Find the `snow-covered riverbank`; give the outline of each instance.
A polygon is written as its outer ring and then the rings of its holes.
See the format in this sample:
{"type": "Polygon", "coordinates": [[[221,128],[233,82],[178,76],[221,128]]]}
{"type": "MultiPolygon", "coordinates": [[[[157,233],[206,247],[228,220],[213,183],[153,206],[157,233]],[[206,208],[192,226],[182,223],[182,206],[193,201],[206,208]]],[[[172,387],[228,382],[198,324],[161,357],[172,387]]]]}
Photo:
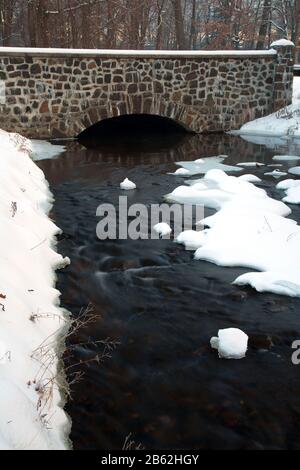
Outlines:
{"type": "Polygon", "coordinates": [[[66,265],[70,261],[61,257],[55,250],[55,235],[60,231],[48,217],[53,200],[43,173],[31,159],[32,145],[30,141],[16,134],[10,134],[0,131],[0,218],[1,222],[0,249],[0,449],[68,449],[69,420],[62,408],[63,400],[60,385],[64,383],[60,371],[61,366],[59,358],[63,335],[68,325],[68,316],[59,306],[59,293],[55,288],[55,270],[66,265]]]}
{"type": "Polygon", "coordinates": [[[292,104],[272,114],[249,122],[245,124],[237,131],[231,133],[244,136],[258,135],[259,136],[288,137],[300,138],[300,77],[294,77],[293,86],[293,99],[292,104]]]}

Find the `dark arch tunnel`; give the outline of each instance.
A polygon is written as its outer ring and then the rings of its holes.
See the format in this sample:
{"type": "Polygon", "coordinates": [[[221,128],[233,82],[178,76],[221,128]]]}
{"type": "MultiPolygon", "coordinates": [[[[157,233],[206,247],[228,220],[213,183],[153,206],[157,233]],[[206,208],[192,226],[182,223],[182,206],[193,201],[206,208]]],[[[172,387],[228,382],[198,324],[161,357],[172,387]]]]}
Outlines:
{"type": "Polygon", "coordinates": [[[180,144],[187,136],[195,133],[187,129],[181,124],[170,118],[157,115],[147,114],[127,114],[102,120],[89,127],[80,133],[77,137],[80,143],[87,147],[112,147],[126,149],[133,151],[153,152],[160,148],[171,148],[180,144]]]}

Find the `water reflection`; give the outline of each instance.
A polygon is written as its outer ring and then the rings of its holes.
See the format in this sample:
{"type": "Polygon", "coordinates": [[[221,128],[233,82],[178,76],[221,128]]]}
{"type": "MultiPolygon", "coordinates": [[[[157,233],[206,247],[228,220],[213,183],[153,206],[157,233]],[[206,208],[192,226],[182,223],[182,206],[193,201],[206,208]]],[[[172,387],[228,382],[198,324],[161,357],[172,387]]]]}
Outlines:
{"type": "Polygon", "coordinates": [[[300,139],[291,138],[285,136],[281,137],[253,135],[240,135],[241,139],[247,142],[255,144],[261,146],[263,146],[273,151],[277,151],[281,154],[294,155],[298,155],[300,152],[300,139]]]}
{"type": "Polygon", "coordinates": [[[124,142],[119,138],[110,141],[92,140],[89,146],[87,142],[83,145],[77,141],[69,142],[67,146],[67,152],[61,155],[57,160],[46,160],[40,164],[51,181],[60,182],[88,177],[92,179],[101,178],[101,171],[105,172],[103,176],[107,179],[109,170],[115,166],[131,168],[137,165],[157,165],[193,160],[199,158],[220,155],[229,155],[224,163],[231,165],[239,162],[255,160],[262,163],[270,163],[275,149],[277,153],[300,152],[299,143],[283,142],[271,145],[269,139],[260,139],[259,145],[250,141],[244,140],[237,136],[232,136],[224,134],[204,135],[175,134],[154,138],[145,137],[139,144],[134,145],[134,140],[124,142]]]}

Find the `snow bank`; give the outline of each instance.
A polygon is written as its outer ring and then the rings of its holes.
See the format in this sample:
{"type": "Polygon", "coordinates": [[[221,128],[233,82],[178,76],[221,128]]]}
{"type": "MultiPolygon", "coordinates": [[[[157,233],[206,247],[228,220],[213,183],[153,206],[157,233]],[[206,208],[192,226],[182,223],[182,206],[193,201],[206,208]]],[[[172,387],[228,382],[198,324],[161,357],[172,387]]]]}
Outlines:
{"type": "Polygon", "coordinates": [[[69,260],[61,257],[55,250],[55,235],[60,231],[47,216],[53,200],[43,173],[34,163],[30,157],[31,145],[30,141],[16,134],[10,134],[0,131],[0,219],[1,223],[0,242],[0,340],[2,357],[0,363],[0,449],[64,449],[68,447],[67,438],[70,426],[68,419],[62,408],[62,396],[58,389],[58,382],[60,378],[58,340],[62,331],[69,324],[67,315],[59,306],[59,293],[55,288],[55,270],[68,264],[69,260]]]}
{"type": "Polygon", "coordinates": [[[300,180],[286,179],[277,184],[277,189],[281,189],[286,191],[286,195],[282,200],[290,204],[300,204],[300,180]]]}
{"type": "Polygon", "coordinates": [[[233,134],[243,135],[258,135],[284,137],[291,136],[296,138],[300,138],[300,77],[294,77],[293,84],[293,97],[292,104],[285,108],[267,116],[248,122],[241,127],[239,131],[234,131],[233,134]]]}
{"type": "Polygon", "coordinates": [[[191,204],[203,204],[208,207],[218,210],[214,215],[205,218],[198,223],[206,230],[181,232],[176,241],[183,244],[189,249],[196,249],[194,257],[198,260],[205,260],[223,266],[234,266],[251,268],[260,272],[248,273],[241,275],[233,282],[240,285],[249,284],[259,292],[266,291],[286,295],[300,297],[300,252],[299,248],[300,238],[300,228],[295,221],[286,218],[291,212],[290,208],[282,202],[270,198],[264,190],[247,181],[243,181],[240,177],[229,176],[221,170],[211,170],[201,179],[188,182],[191,186],[180,186],[165,197],[168,201],[191,204]]]}
{"type": "Polygon", "coordinates": [[[242,330],[235,328],[229,328],[225,329],[220,329],[218,332],[218,337],[212,337],[210,341],[211,347],[218,350],[219,356],[220,358],[233,359],[240,359],[245,357],[247,351],[248,345],[248,337],[242,330]]]}
{"type": "Polygon", "coordinates": [[[128,179],[129,178],[125,178],[123,182],[120,183],[120,188],[124,190],[129,190],[136,189],[136,184],[128,179]]]}

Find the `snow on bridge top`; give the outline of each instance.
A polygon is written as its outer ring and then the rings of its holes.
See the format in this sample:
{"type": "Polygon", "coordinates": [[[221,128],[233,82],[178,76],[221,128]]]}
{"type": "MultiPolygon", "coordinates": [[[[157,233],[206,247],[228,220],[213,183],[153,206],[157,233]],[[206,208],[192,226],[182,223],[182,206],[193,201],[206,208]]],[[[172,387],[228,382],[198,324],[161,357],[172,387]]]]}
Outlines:
{"type": "Polygon", "coordinates": [[[193,51],[189,50],[185,51],[180,50],[129,50],[107,49],[80,49],[58,48],[36,48],[14,47],[0,47],[0,56],[18,56],[51,57],[105,57],[110,58],[125,57],[148,58],[179,58],[177,57],[188,58],[217,57],[250,57],[273,56],[277,54],[276,49],[262,50],[201,50],[193,51]]]}

